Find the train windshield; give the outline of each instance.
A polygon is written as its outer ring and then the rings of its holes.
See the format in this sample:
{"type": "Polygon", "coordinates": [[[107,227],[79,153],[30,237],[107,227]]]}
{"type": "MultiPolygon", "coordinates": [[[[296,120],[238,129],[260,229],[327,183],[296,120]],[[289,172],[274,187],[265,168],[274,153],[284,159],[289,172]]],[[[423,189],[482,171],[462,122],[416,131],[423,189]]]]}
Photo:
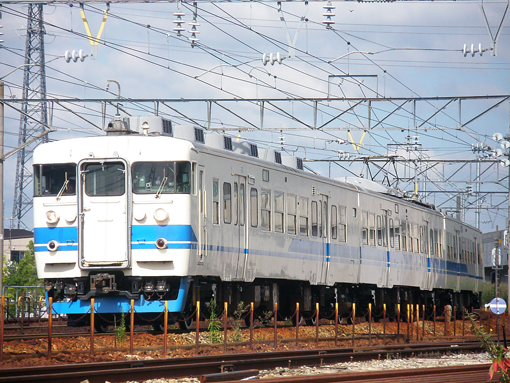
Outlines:
{"type": "Polygon", "coordinates": [[[190,162],[180,161],[178,162],[137,162],[132,165],[133,185],[133,192],[139,194],[168,194],[181,193],[190,194],[190,162]]]}
{"type": "Polygon", "coordinates": [[[60,194],[75,195],[76,169],[76,164],[47,164],[43,165],[34,165],[34,196],[56,196],[60,194]]]}
{"type": "Polygon", "coordinates": [[[119,162],[101,162],[99,163],[86,163],[83,168],[85,188],[85,193],[89,196],[122,196],[125,192],[125,168],[123,163],[119,162]]]}

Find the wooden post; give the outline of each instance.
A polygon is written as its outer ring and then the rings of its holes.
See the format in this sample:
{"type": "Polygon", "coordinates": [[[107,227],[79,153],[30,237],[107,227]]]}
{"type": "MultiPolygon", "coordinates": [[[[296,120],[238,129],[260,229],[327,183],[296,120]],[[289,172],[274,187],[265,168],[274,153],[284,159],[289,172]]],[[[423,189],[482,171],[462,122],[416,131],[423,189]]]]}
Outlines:
{"type": "Polygon", "coordinates": [[[277,302],[275,302],[274,305],[274,347],[276,350],[277,346],[277,302]]]}
{"type": "Polygon", "coordinates": [[[384,302],[383,307],[383,340],[385,343],[386,337],[386,305],[384,302]]]}
{"type": "MultiPolygon", "coordinates": [[[[90,346],[90,355],[91,357],[94,353],[94,329],[95,325],[94,320],[95,320],[94,316],[95,310],[95,303],[94,305],[95,299],[91,297],[90,310],[90,325],[91,329],[90,346]]],[[[51,299],[50,297],[50,301],[51,303],[51,299]]]]}
{"type": "Polygon", "coordinates": [[[224,302],[224,352],[226,352],[227,346],[227,338],[228,320],[228,302],[224,302]]]}
{"type": "Polygon", "coordinates": [[[300,345],[299,344],[299,329],[300,315],[299,306],[299,302],[296,302],[296,311],[295,316],[296,314],[296,346],[300,345]]]}
{"type": "Polygon", "coordinates": [[[369,344],[371,344],[371,327],[372,323],[371,319],[372,313],[371,314],[372,308],[372,306],[370,302],[369,305],[368,311],[369,323],[369,344]]]}
{"type": "Polygon", "coordinates": [[[318,347],[318,342],[319,324],[319,302],[316,302],[316,313],[315,311],[316,319],[316,344],[318,347]]]}
{"type": "MultiPolygon", "coordinates": [[[[51,359],[52,343],[52,317],[53,313],[52,310],[53,298],[49,296],[48,309],[48,348],[47,359],[49,360],[51,359]]],[[[3,335],[3,330],[2,332],[2,337],[3,335]]]]}
{"type": "Polygon", "coordinates": [[[165,357],[167,354],[167,344],[168,338],[167,340],[168,322],[168,301],[165,301],[164,310],[164,342],[163,353],[165,357]]]}
{"type": "Polygon", "coordinates": [[[5,297],[1,295],[0,302],[0,362],[4,361],[3,360],[3,349],[4,329],[5,308],[5,297]]]}
{"type": "Polygon", "coordinates": [[[337,346],[338,336],[338,319],[339,321],[338,314],[338,302],[336,302],[335,305],[335,347],[337,346]]]}
{"type": "Polygon", "coordinates": [[[250,305],[250,348],[253,349],[253,330],[254,312],[254,302],[251,302],[250,305]]]}
{"type": "Polygon", "coordinates": [[[355,303],[352,303],[352,338],[352,347],[354,347],[355,337],[355,317],[356,319],[355,310],[355,303]]]}
{"type": "MultiPolygon", "coordinates": [[[[199,342],[199,335],[200,317],[200,302],[201,301],[197,300],[196,305],[196,347],[195,352],[198,356],[199,342]]],[[[252,306],[253,308],[253,303],[252,306]]]]}
{"type": "Polygon", "coordinates": [[[400,328],[400,304],[397,304],[397,342],[399,342],[400,328]]]}
{"type": "Polygon", "coordinates": [[[130,354],[133,355],[134,353],[134,299],[131,299],[130,305],[131,303],[130,316],[130,354]]]}

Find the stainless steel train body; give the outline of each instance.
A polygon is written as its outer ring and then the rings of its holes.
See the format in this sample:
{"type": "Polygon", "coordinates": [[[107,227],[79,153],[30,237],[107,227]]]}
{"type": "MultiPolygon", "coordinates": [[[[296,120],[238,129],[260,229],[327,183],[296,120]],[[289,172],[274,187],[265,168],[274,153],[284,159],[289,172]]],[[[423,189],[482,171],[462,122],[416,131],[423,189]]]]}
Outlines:
{"type": "Polygon", "coordinates": [[[139,322],[156,320],[163,309],[165,300],[174,318],[184,318],[192,312],[198,299],[204,308],[211,299],[229,302],[233,308],[240,302],[253,302],[259,312],[270,310],[277,301],[282,315],[291,316],[298,301],[304,313],[312,313],[318,301],[321,315],[330,315],[336,301],[346,313],[353,301],[365,306],[372,302],[376,310],[386,303],[391,314],[398,303],[424,304],[429,312],[437,304],[439,313],[444,304],[476,307],[483,274],[480,231],[425,205],[391,195],[386,187],[377,192],[359,182],[333,180],[303,171],[301,159],[286,157],[272,150],[260,150],[248,142],[232,142],[230,138],[216,133],[205,135],[200,128],[177,127],[157,117],[146,117],[151,122],[140,129],[141,119],[131,119],[131,132],[120,118],[112,124],[106,136],[61,141],[40,145],[34,153],[34,213],[35,247],[38,276],[45,279],[47,294],[54,299],[54,311],[67,315],[78,324],[87,324],[90,298],[94,298],[100,323],[107,324],[129,309],[132,298],[139,322]]]}

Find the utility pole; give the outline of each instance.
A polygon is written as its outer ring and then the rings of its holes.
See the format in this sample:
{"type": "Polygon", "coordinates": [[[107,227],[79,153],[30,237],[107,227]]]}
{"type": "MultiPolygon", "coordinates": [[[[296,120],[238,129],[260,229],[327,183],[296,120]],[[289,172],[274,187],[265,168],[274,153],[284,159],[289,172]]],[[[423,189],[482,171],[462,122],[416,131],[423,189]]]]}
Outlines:
{"type": "Polygon", "coordinates": [[[3,216],[4,218],[3,189],[3,178],[4,156],[4,101],[4,82],[0,79],[0,247],[1,251],[0,264],[0,296],[3,296],[3,265],[4,243],[4,223],[3,216]]]}
{"type": "MultiPolygon", "coordinates": [[[[28,4],[26,43],[22,99],[27,100],[46,99],[45,57],[44,48],[44,37],[45,31],[43,21],[43,4],[28,4]]],[[[40,141],[36,141],[33,145],[24,147],[18,152],[17,157],[13,210],[12,216],[15,221],[14,228],[29,228],[22,220],[25,215],[32,207],[32,197],[26,194],[32,181],[32,172],[28,165],[32,157],[33,150],[40,141]]],[[[48,119],[46,101],[24,101],[21,107],[22,112],[20,118],[18,145],[21,146],[46,130],[48,119]]],[[[42,137],[42,142],[49,141],[46,135],[42,137]]]]}

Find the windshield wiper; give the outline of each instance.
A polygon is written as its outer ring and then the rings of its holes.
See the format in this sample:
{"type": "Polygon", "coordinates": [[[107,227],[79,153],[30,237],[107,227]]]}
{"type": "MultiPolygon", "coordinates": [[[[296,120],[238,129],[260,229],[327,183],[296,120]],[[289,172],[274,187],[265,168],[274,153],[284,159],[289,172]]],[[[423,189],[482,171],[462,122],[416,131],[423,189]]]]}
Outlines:
{"type": "Polygon", "coordinates": [[[162,181],[160,186],[155,196],[155,198],[159,198],[167,181],[167,177],[165,176],[162,181]]]}
{"type": "Polygon", "coordinates": [[[56,197],[57,201],[60,200],[61,197],[65,189],[66,190],[67,190],[67,186],[69,182],[69,181],[67,178],[64,183],[56,197]]]}

